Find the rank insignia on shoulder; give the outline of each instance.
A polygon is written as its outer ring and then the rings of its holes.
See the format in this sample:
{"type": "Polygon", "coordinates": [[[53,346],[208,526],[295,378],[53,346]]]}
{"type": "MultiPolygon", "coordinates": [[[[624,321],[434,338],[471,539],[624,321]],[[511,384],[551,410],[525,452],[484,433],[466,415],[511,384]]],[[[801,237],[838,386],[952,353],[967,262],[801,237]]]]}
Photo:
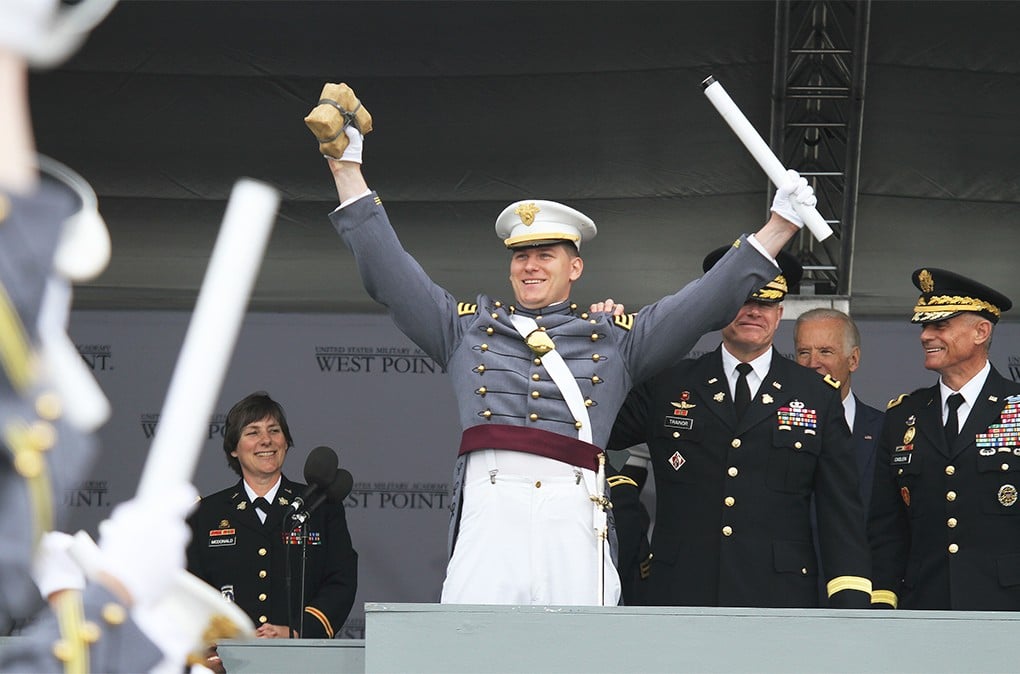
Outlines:
{"type": "Polygon", "coordinates": [[[462,316],[471,315],[477,313],[478,306],[476,303],[458,302],[457,308],[458,316],[462,316]]]}
{"type": "Polygon", "coordinates": [[[823,379],[825,383],[831,386],[835,389],[839,389],[841,386],[841,381],[832,378],[830,374],[826,374],[823,379]]]}
{"type": "Polygon", "coordinates": [[[637,483],[631,478],[624,475],[615,475],[606,478],[606,483],[612,488],[623,485],[632,486],[636,488],[638,487],[637,483]]]}
{"type": "Polygon", "coordinates": [[[891,409],[902,403],[903,401],[909,394],[904,393],[895,398],[890,400],[887,405],[887,409],[891,409]]]}
{"type": "Polygon", "coordinates": [[[628,331],[633,328],[635,314],[632,313],[622,315],[613,317],[613,322],[616,326],[628,331]]]}
{"type": "Polygon", "coordinates": [[[376,205],[381,205],[382,203],[381,199],[377,194],[374,198],[374,201],[376,205]]]}

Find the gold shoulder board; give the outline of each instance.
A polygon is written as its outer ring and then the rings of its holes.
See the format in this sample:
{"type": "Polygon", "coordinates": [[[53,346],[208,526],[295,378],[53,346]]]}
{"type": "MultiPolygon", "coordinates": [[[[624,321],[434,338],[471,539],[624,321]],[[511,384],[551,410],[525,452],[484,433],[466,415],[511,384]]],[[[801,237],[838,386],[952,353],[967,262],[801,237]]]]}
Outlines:
{"type": "Polygon", "coordinates": [[[895,398],[890,400],[887,405],[887,409],[890,409],[900,404],[909,394],[904,393],[895,398]]]}
{"type": "Polygon", "coordinates": [[[614,475],[606,478],[606,483],[612,488],[622,485],[629,485],[637,488],[638,486],[634,480],[624,475],[614,475]]]}
{"type": "Polygon", "coordinates": [[[459,302],[457,307],[458,315],[459,316],[471,315],[477,313],[477,304],[475,303],[459,302]]]}
{"type": "Polygon", "coordinates": [[[635,313],[631,313],[618,316],[614,316],[614,323],[616,326],[629,331],[633,328],[635,313]]]}

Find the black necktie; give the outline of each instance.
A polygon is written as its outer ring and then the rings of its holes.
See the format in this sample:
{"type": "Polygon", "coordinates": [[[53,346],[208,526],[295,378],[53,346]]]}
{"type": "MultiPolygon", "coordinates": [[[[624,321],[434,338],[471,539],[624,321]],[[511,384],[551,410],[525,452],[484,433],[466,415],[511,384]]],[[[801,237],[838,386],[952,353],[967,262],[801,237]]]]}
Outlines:
{"type": "Polygon", "coordinates": [[[258,497],[253,501],[253,505],[255,509],[260,510],[265,513],[268,520],[268,515],[270,511],[270,503],[263,497],[258,497]]]}
{"type": "Polygon", "coordinates": [[[959,393],[953,393],[947,398],[948,411],[947,420],[945,426],[945,434],[948,448],[952,448],[959,433],[958,408],[964,401],[963,396],[959,393]]]}
{"type": "Polygon", "coordinates": [[[736,367],[739,374],[736,384],[734,400],[737,419],[742,418],[750,403],[751,399],[750,391],[747,381],[747,374],[754,368],[748,363],[739,363],[736,367]]]}

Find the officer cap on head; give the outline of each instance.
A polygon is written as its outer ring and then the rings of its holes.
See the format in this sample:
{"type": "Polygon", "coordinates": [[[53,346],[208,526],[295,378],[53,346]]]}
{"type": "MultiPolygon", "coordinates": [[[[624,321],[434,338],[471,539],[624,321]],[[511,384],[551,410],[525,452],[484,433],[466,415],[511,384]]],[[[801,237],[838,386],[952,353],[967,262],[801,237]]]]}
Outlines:
{"type": "Polygon", "coordinates": [[[941,269],[928,267],[915,270],[912,275],[912,282],[922,293],[916,304],[911,322],[921,324],[945,320],[966,312],[974,312],[995,323],[999,320],[1000,315],[1012,307],[1012,301],[1001,293],[985,285],[956,273],[941,269]]]}
{"type": "Polygon", "coordinates": [[[516,202],[506,207],[496,220],[495,227],[497,234],[509,249],[547,245],[569,241],[579,249],[582,242],[594,238],[597,231],[594,222],[581,212],[557,202],[538,200],[526,200],[516,202]]]}
{"type": "MultiPolygon", "coordinates": [[[[764,286],[751,294],[746,300],[769,304],[777,304],[783,301],[788,292],[796,291],[804,270],[794,255],[782,250],[776,258],[782,272],[764,286]]],[[[703,261],[703,271],[707,271],[713,267],[732,246],[724,246],[710,252],[703,261]]]]}

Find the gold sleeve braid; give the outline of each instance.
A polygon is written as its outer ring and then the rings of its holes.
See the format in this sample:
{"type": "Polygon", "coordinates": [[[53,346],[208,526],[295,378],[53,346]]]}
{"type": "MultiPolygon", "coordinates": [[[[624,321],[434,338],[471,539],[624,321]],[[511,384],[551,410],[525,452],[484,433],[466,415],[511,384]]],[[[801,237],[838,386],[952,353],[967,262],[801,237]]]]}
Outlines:
{"type": "Polygon", "coordinates": [[[32,510],[33,544],[37,545],[43,533],[53,528],[53,507],[52,490],[45,459],[41,453],[50,446],[45,444],[25,421],[15,420],[7,423],[3,430],[4,443],[12,455],[14,468],[25,478],[28,488],[32,510]]]}
{"type": "Polygon", "coordinates": [[[68,590],[58,594],[54,601],[54,611],[58,622],[61,638],[53,644],[53,654],[63,665],[65,674],[88,674],[90,668],[88,643],[97,639],[99,634],[89,634],[97,630],[94,624],[85,622],[82,596],[80,591],[68,590]]]}
{"type": "Polygon", "coordinates": [[[334,636],[334,630],[329,619],[322,611],[311,606],[306,606],[304,611],[315,617],[322,625],[327,635],[327,638],[332,639],[334,636]]]}
{"type": "Polygon", "coordinates": [[[869,578],[855,576],[842,576],[831,579],[827,584],[827,591],[828,597],[832,597],[837,593],[844,590],[855,590],[867,593],[870,597],[872,594],[872,584],[869,578]]]}
{"type": "Polygon", "coordinates": [[[898,607],[898,597],[894,592],[887,590],[873,590],[871,594],[871,604],[888,604],[894,609],[898,607]]]}

